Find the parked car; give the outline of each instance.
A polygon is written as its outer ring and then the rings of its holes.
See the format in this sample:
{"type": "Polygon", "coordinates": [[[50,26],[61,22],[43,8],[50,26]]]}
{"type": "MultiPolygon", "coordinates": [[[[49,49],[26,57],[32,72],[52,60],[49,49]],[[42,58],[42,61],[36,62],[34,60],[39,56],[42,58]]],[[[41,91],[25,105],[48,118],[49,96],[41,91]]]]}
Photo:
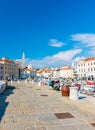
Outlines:
{"type": "Polygon", "coordinates": [[[54,90],[59,90],[57,91],[61,90],[60,81],[58,80],[52,80],[50,84],[51,86],[54,90]]]}

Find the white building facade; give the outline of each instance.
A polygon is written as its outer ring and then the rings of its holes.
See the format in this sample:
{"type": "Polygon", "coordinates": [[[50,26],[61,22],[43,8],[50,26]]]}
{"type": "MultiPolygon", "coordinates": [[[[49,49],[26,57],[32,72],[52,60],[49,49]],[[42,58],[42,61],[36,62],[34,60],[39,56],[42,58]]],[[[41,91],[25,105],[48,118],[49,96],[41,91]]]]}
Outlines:
{"type": "Polygon", "coordinates": [[[72,68],[68,66],[64,66],[60,68],[60,77],[67,78],[73,78],[74,74],[73,76],[73,68],[72,68]]]}
{"type": "Polygon", "coordinates": [[[91,78],[95,77],[95,58],[86,58],[88,59],[80,60],[77,64],[77,70],[78,78],[83,78],[84,77],[91,78]]]}
{"type": "Polygon", "coordinates": [[[55,78],[59,78],[60,76],[60,69],[55,69],[54,71],[53,69],[52,77],[55,78]]]}

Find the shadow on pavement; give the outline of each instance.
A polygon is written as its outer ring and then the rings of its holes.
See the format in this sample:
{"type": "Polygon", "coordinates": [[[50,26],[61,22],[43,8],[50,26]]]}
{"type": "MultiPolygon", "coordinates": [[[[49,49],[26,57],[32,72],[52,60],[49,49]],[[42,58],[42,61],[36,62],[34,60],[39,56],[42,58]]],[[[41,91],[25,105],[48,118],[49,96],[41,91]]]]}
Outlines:
{"type": "Polygon", "coordinates": [[[0,123],[2,119],[2,118],[4,115],[7,107],[9,103],[10,102],[6,102],[7,97],[14,93],[13,90],[16,88],[13,86],[8,86],[6,90],[5,89],[4,93],[0,94],[0,123]]]}

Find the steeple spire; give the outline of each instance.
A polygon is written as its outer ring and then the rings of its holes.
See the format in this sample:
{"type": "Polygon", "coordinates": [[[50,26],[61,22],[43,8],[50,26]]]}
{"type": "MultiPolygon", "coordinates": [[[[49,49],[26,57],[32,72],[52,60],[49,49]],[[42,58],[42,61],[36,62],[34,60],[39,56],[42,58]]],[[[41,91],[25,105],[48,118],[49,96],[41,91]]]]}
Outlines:
{"type": "Polygon", "coordinates": [[[25,53],[23,51],[22,56],[22,68],[25,68],[25,53]]]}

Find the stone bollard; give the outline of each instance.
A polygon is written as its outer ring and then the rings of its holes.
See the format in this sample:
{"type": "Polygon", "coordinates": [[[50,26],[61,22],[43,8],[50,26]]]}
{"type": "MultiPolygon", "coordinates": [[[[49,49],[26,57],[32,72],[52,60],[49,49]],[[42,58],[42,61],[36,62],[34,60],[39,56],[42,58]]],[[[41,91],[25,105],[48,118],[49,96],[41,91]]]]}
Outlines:
{"type": "Polygon", "coordinates": [[[25,81],[25,85],[27,82],[27,78],[25,81]]]}
{"type": "Polygon", "coordinates": [[[41,82],[38,82],[38,86],[41,86],[41,82]]]}
{"type": "Polygon", "coordinates": [[[11,85],[13,83],[12,79],[11,81],[11,85]]]}
{"type": "Polygon", "coordinates": [[[79,99],[78,88],[79,87],[70,87],[70,92],[69,99],[75,100],[79,99]]]}
{"type": "Polygon", "coordinates": [[[18,84],[20,84],[20,81],[18,79],[18,84]]]}
{"type": "Polygon", "coordinates": [[[33,81],[32,79],[32,83],[33,85],[33,81]]]}

